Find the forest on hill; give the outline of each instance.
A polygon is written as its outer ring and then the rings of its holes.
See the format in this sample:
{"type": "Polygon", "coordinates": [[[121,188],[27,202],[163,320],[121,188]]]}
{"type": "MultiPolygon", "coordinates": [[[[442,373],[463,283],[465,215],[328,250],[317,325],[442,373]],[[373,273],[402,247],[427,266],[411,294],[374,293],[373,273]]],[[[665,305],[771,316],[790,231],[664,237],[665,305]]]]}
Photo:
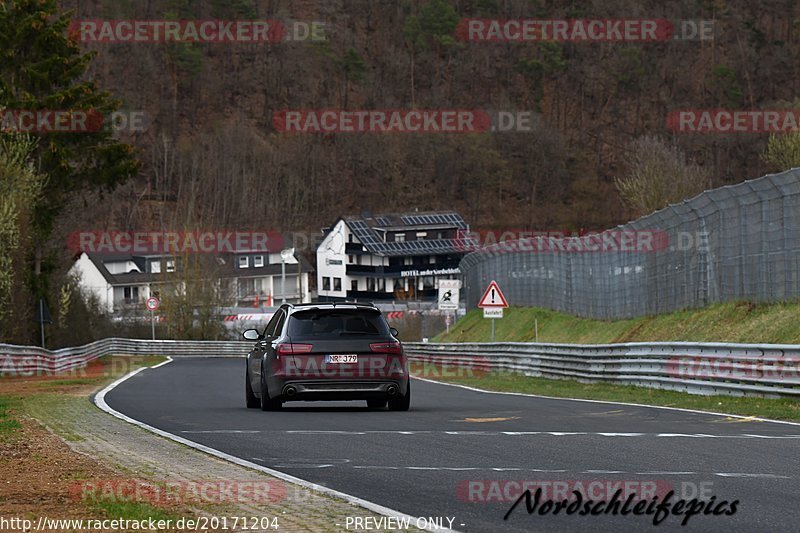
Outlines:
{"type": "Polygon", "coordinates": [[[62,0],[62,7],[75,10],[74,19],[259,19],[318,22],[324,26],[325,40],[263,43],[83,43],[82,48],[98,53],[88,72],[123,102],[123,108],[146,112],[147,130],[129,137],[143,163],[139,176],[113,193],[112,200],[87,211],[74,224],[129,229],[187,226],[318,230],[344,212],[455,208],[478,228],[601,229],[634,218],[642,213],[622,202],[613,178],[624,175],[632,142],[647,134],[676,149],[685,163],[698,167],[688,193],[757,177],[773,169],[760,158],[769,136],[763,133],[709,134],[675,133],[667,128],[667,114],[680,109],[779,109],[796,107],[800,84],[800,5],[794,1],[671,0],[647,5],[629,1],[387,0],[288,1],[274,0],[62,0]],[[273,114],[286,109],[412,109],[530,110],[537,117],[530,132],[457,135],[435,134],[339,134],[283,133],[274,129],[273,114]],[[475,18],[537,19],[624,18],[712,21],[714,29],[712,40],[671,40],[660,42],[469,42],[457,37],[458,21],[475,18]]]}
{"type": "Polygon", "coordinates": [[[76,313],[75,281],[67,275],[76,255],[71,243],[76,232],[133,231],[255,230],[315,234],[344,214],[456,209],[475,230],[583,231],[609,228],[706,190],[800,165],[800,133],[699,131],[683,127],[683,111],[711,110],[734,113],[777,112],[800,120],[800,4],[793,0],[672,0],[644,6],[630,0],[328,0],[0,0],[0,110],[90,109],[138,119],[137,126],[99,132],[22,136],[6,131],[18,116],[6,113],[0,126],[0,242],[0,334],[19,343],[35,341],[34,304],[44,299],[54,311],[56,343],[77,342],[89,315],[76,313]],[[495,127],[500,117],[517,117],[517,128],[472,131],[336,132],[286,131],[296,113],[466,113],[488,117],[495,127]],[[126,39],[96,29],[137,23],[185,25],[194,21],[271,25],[268,40],[126,39]],[[570,38],[506,38],[484,32],[473,38],[475,26],[530,20],[570,24],[570,38]],[[656,38],[582,39],[574,30],[590,20],[613,27],[631,21],[656,25],[656,38]]]}

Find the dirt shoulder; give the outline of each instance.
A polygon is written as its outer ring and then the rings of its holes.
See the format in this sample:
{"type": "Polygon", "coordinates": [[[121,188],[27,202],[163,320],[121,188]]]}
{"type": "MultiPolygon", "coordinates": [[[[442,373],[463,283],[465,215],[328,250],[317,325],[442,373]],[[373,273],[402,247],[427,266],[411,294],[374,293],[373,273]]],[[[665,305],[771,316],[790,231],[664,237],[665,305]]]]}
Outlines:
{"type": "Polygon", "coordinates": [[[194,518],[201,520],[199,530],[223,529],[313,531],[344,531],[347,517],[380,517],[375,513],[341,500],[290,484],[266,474],[213,457],[146,431],[103,412],[90,402],[91,394],[136,364],[153,364],[157,359],[132,361],[109,358],[85,375],[65,378],[58,376],[0,378],[0,400],[9,405],[8,416],[19,421],[19,427],[0,432],[0,507],[0,516],[37,518],[42,515],[55,518],[104,518],[158,516],[171,519],[194,518]]]}

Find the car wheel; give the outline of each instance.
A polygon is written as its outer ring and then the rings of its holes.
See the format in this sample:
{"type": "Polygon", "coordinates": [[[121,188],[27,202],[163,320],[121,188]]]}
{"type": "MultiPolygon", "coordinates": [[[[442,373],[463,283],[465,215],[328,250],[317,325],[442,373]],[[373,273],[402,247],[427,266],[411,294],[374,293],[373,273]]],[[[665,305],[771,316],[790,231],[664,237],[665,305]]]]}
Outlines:
{"type": "Polygon", "coordinates": [[[262,411],[274,411],[282,409],[282,402],[279,398],[273,399],[269,397],[267,385],[265,379],[265,374],[262,368],[261,376],[260,389],[261,396],[260,401],[260,406],[262,411]]]}
{"type": "Polygon", "coordinates": [[[409,382],[406,393],[403,397],[389,399],[388,402],[389,410],[394,411],[408,411],[410,407],[411,394],[411,390],[410,381],[409,382]]]}
{"type": "Polygon", "coordinates": [[[260,400],[254,394],[252,388],[249,370],[246,369],[245,377],[246,379],[245,386],[245,390],[246,404],[247,408],[258,408],[260,405],[260,400]]]}
{"type": "Polygon", "coordinates": [[[387,400],[383,399],[369,399],[368,401],[367,399],[367,404],[368,408],[378,409],[386,407],[387,403],[387,400]]]}

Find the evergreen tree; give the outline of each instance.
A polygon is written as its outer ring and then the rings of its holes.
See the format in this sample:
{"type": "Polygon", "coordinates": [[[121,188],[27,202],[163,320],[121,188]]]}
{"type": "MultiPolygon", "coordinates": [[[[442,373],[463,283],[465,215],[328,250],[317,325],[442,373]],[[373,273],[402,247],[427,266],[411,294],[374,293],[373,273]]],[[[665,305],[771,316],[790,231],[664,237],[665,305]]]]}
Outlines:
{"type": "MultiPolygon", "coordinates": [[[[68,34],[70,15],[59,10],[55,0],[9,0],[0,4],[0,110],[12,110],[51,110],[87,112],[96,117],[103,117],[105,124],[96,132],[39,132],[40,138],[32,157],[37,172],[46,178],[40,199],[33,207],[31,232],[37,249],[30,259],[31,287],[37,297],[45,297],[47,290],[47,274],[53,263],[45,253],[43,245],[51,234],[56,217],[69,199],[83,190],[109,190],[133,176],[138,171],[138,163],[133,156],[133,147],[116,140],[108,124],[112,114],[121,104],[108,93],[100,90],[94,81],[87,79],[86,72],[94,54],[81,52],[77,44],[68,34]]],[[[19,135],[8,131],[0,135],[19,135]]]]}

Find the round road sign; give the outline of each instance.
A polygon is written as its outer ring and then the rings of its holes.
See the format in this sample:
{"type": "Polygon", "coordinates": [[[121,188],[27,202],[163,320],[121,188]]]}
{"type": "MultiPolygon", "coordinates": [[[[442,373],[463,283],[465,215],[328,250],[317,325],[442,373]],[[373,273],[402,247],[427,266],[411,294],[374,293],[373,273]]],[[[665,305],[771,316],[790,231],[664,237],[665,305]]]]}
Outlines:
{"type": "Polygon", "coordinates": [[[148,310],[153,311],[157,310],[161,302],[157,299],[159,298],[151,297],[146,300],[146,306],[148,310]]]}

